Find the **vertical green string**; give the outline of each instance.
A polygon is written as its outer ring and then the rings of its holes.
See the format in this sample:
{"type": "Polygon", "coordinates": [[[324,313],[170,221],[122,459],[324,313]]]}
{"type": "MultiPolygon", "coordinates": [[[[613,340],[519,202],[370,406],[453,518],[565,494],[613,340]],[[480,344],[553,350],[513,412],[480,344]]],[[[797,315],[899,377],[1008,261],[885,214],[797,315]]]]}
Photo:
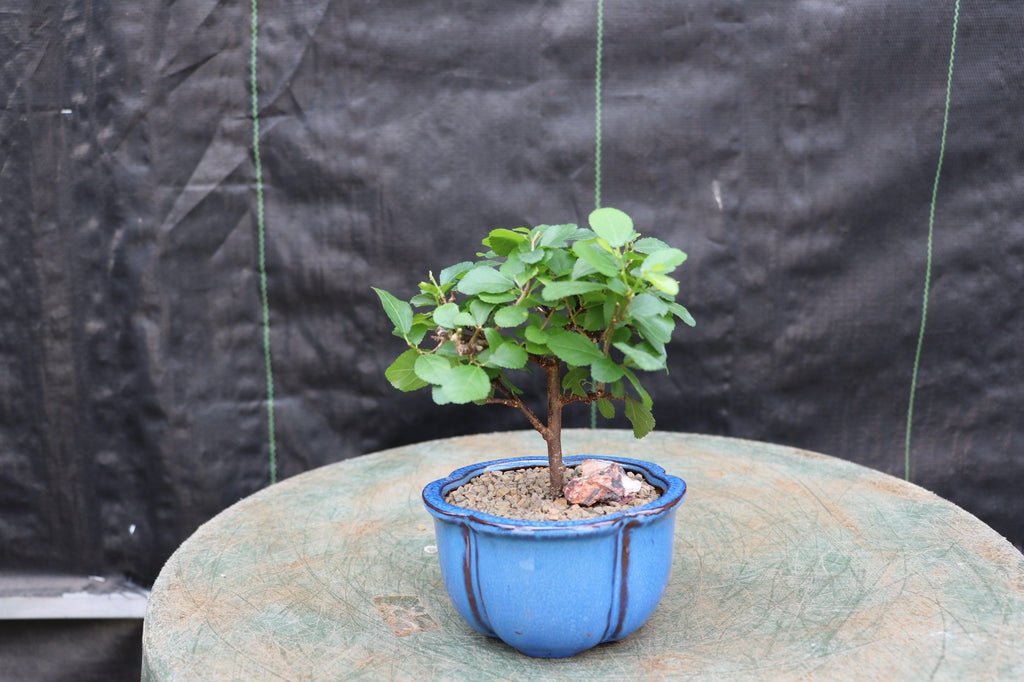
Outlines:
{"type": "Polygon", "coordinates": [[[952,89],[957,35],[960,10],[960,0],[955,0],[951,43],[948,66],[944,111],[938,160],[933,183],[928,221],[925,275],[923,293],[921,318],[914,360],[906,422],[905,443],[905,480],[910,481],[911,447],[913,416],[920,364],[927,321],[928,305],[930,291],[933,254],[933,239],[935,215],[941,172],[943,166],[947,136],[952,89]]]}
{"type": "Polygon", "coordinates": [[[603,44],[604,27],[603,22],[603,0],[597,0],[597,13],[595,63],[595,149],[594,153],[595,165],[595,180],[594,197],[595,209],[601,208],[602,155],[602,78],[603,44]]]}
{"type": "MultiPolygon", "coordinates": [[[[601,208],[602,139],[602,73],[604,28],[603,21],[603,0],[597,0],[596,46],[595,55],[595,146],[594,154],[595,172],[594,200],[595,209],[601,208]]],[[[590,403],[590,428],[597,428],[597,408],[596,403],[590,403]]]]}
{"type": "Polygon", "coordinates": [[[268,287],[266,267],[265,219],[262,163],[260,151],[260,129],[257,76],[258,0],[251,0],[250,73],[252,133],[252,150],[255,168],[257,220],[258,262],[261,306],[262,310],[262,340],[266,381],[267,420],[269,457],[269,476],[271,485],[277,482],[276,442],[274,416],[274,388],[270,339],[270,321],[268,287]]]}

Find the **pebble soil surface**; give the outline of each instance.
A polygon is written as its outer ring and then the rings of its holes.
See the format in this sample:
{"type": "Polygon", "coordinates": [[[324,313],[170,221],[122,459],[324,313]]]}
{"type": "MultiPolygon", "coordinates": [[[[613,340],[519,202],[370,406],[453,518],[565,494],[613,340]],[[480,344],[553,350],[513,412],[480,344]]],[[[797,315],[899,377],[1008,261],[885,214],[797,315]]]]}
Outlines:
{"type": "MultiPolygon", "coordinates": [[[[595,518],[626,509],[647,504],[661,495],[660,491],[645,480],[639,473],[627,471],[628,477],[641,481],[641,489],[629,502],[603,502],[588,507],[568,504],[564,497],[553,500],[548,495],[549,479],[547,466],[531,468],[486,472],[447,494],[445,500],[451,504],[505,518],[538,521],[556,521],[595,518]]],[[[575,468],[566,468],[566,482],[578,474],[575,468]]]]}

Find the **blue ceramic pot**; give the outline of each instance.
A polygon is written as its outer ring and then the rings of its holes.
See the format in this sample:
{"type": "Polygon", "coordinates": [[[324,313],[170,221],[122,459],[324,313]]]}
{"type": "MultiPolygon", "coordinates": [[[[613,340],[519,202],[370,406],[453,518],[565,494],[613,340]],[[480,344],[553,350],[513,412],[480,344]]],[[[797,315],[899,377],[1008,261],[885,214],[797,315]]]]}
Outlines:
{"type": "MultiPolygon", "coordinates": [[[[649,504],[594,519],[570,521],[528,521],[503,518],[449,504],[444,499],[447,493],[485,472],[548,465],[545,457],[522,457],[472,464],[424,487],[423,502],[434,518],[439,560],[447,591],[457,610],[476,631],[499,638],[528,656],[551,658],[569,657],[596,645],[625,638],[647,621],[660,600],[670,573],[676,508],[686,494],[686,483],[653,463],[625,458],[601,456],[642,475],[663,493],[649,504]]],[[[567,466],[577,466],[585,457],[566,457],[567,466]]]]}

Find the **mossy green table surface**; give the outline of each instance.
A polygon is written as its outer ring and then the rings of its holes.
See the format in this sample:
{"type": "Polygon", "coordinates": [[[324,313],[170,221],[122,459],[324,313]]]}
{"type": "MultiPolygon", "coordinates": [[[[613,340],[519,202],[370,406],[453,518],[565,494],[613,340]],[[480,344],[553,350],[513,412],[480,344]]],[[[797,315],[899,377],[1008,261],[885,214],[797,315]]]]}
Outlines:
{"type": "Polygon", "coordinates": [[[1024,671],[1024,557],[994,531],[958,507],[918,487],[849,462],[787,447],[725,438],[661,432],[637,442],[627,431],[571,430],[564,437],[569,454],[618,454],[653,461],[687,480],[690,489],[678,515],[673,572],[664,599],[651,620],[630,638],[563,660],[534,660],[468,629],[449,604],[439,575],[431,520],[419,502],[424,484],[474,461],[539,452],[543,444],[534,432],[501,433],[428,442],[354,458],[299,475],[244,499],[201,527],[166,563],[152,591],[143,638],[143,680],[426,680],[867,679],[1022,680],[1024,671]]]}

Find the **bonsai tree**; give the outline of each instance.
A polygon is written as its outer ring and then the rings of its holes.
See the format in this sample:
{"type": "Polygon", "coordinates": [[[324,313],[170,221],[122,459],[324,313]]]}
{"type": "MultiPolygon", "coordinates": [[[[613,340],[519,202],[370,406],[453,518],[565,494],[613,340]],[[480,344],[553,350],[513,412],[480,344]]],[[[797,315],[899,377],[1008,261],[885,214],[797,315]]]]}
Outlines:
{"type": "Polygon", "coordinates": [[[688,311],[674,300],[680,287],[669,274],[686,260],[686,254],[654,238],[640,238],[629,216],[615,208],[600,208],[589,214],[590,230],[567,224],[492,230],[482,242],[488,250],[477,254],[478,260],[455,263],[419,284],[419,293],[408,302],[375,288],[395,333],[409,346],[384,372],[391,385],[404,392],[429,387],[435,404],[498,404],[521,411],[547,444],[551,497],[561,496],[564,472],[561,441],[563,408],[574,403],[595,403],[604,419],[615,416],[615,403],[620,401],[638,439],[653,430],[652,400],[635,372],[666,370],[666,349],[678,318],[691,327],[696,324],[688,311]],[[513,380],[516,372],[533,370],[546,374],[546,419],[542,419],[523,399],[523,392],[513,380]]]}

